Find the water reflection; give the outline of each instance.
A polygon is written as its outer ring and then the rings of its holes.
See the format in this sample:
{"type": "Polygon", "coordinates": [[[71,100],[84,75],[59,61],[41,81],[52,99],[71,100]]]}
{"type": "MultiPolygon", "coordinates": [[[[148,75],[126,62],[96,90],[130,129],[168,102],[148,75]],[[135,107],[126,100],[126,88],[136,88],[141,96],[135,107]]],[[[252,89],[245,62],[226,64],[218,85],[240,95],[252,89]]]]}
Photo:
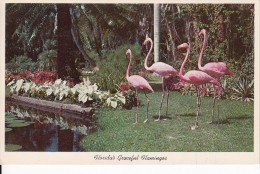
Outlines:
{"type": "Polygon", "coordinates": [[[55,152],[62,151],[71,152],[75,152],[82,151],[79,145],[80,140],[86,135],[83,134],[89,133],[96,128],[94,122],[90,122],[79,118],[80,117],[73,117],[65,115],[61,115],[56,113],[45,112],[28,107],[19,105],[12,103],[8,103],[6,107],[6,112],[11,112],[18,115],[22,117],[21,115],[27,115],[22,118],[34,122],[28,126],[24,127],[14,127],[12,131],[6,132],[5,137],[5,144],[17,144],[22,146],[22,149],[18,151],[36,151],[55,152]]]}

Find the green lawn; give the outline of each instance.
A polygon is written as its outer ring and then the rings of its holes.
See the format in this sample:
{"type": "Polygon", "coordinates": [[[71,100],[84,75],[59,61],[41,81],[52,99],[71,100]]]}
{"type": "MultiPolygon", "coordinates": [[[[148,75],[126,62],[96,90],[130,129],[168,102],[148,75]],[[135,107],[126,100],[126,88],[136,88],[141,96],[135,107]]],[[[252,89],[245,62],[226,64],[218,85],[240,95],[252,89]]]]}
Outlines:
{"type": "Polygon", "coordinates": [[[177,92],[170,92],[169,109],[169,115],[172,119],[155,122],[154,116],[158,114],[161,92],[157,92],[148,94],[151,100],[150,106],[149,123],[141,123],[145,118],[146,106],[146,102],[144,94],[140,94],[141,105],[139,115],[139,124],[133,125],[135,115],[136,107],[131,110],[119,109],[100,109],[97,113],[99,130],[90,134],[82,139],[81,145],[86,151],[119,152],[239,152],[249,152],[253,151],[254,113],[253,103],[249,103],[229,100],[221,100],[221,108],[220,116],[223,121],[220,125],[206,123],[211,120],[211,113],[212,97],[201,97],[201,115],[199,118],[199,129],[195,130],[189,128],[195,123],[196,103],[196,96],[184,95],[184,96],[177,92]]]}

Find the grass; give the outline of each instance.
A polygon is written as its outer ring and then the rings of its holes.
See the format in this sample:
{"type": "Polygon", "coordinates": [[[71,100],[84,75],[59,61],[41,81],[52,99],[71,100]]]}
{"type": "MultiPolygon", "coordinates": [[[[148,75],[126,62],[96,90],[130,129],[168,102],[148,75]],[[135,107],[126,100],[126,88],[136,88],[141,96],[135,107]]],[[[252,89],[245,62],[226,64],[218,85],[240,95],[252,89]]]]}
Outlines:
{"type": "MultiPolygon", "coordinates": [[[[196,96],[184,95],[184,96],[177,92],[170,92],[169,109],[169,115],[171,119],[155,122],[154,118],[158,114],[161,92],[149,93],[150,101],[149,123],[144,123],[146,108],[145,96],[140,94],[141,105],[139,115],[139,124],[133,125],[136,108],[131,110],[119,109],[99,109],[97,124],[100,128],[96,131],[83,138],[80,144],[86,151],[119,152],[253,152],[254,112],[253,103],[228,100],[221,100],[220,118],[222,124],[210,124],[206,123],[211,120],[212,97],[201,97],[201,115],[199,118],[199,129],[193,131],[189,128],[195,123],[196,105],[196,96]]],[[[165,104],[162,110],[165,111],[165,104]]]]}

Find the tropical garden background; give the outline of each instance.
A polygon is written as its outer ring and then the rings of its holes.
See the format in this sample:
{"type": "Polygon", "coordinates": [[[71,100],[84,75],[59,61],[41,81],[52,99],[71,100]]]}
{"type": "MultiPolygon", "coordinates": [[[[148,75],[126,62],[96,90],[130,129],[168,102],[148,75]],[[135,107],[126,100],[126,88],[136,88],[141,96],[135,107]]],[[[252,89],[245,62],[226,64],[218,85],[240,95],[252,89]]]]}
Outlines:
{"type": "MultiPolygon", "coordinates": [[[[129,59],[125,58],[125,52],[129,47],[133,53],[132,74],[138,74],[144,77],[156,87],[156,82],[160,83],[160,78],[146,71],[143,66],[144,59],[150,47],[142,46],[147,35],[154,40],[154,12],[156,11],[160,13],[159,50],[153,50],[159,53],[159,60],[171,65],[178,71],[185,56],[175,48],[183,42],[188,42],[191,48],[189,61],[185,67],[185,71],[197,69],[197,62],[202,42],[198,34],[202,28],[207,29],[207,45],[203,57],[203,63],[218,61],[226,62],[230,69],[235,73],[235,77],[222,77],[222,83],[224,90],[221,98],[227,103],[223,109],[231,112],[224,117],[251,118],[243,122],[238,122],[233,129],[238,129],[244,125],[249,126],[242,130],[242,135],[249,135],[237,140],[235,131],[231,135],[239,145],[233,149],[228,144],[226,149],[219,145],[213,148],[209,144],[208,151],[251,151],[253,147],[253,111],[254,91],[254,4],[160,4],[156,10],[153,4],[26,4],[6,4],[6,54],[5,58],[6,66],[5,80],[6,84],[6,97],[14,93],[19,95],[66,103],[75,103],[85,106],[91,105],[96,108],[104,108],[98,113],[102,129],[110,129],[120,133],[113,142],[122,141],[126,134],[121,127],[123,123],[122,116],[124,112],[129,112],[133,117],[134,111],[126,110],[136,106],[135,93],[126,82],[125,73],[129,59]],[[235,105],[243,110],[230,111],[229,110],[235,105]],[[242,143],[246,139],[248,140],[246,145],[242,143]],[[107,116],[108,112],[111,117],[107,116]]],[[[119,151],[140,151],[148,149],[149,142],[139,149],[130,143],[122,147],[109,141],[110,133],[106,132],[99,134],[101,130],[82,140],[82,146],[87,150],[116,151],[111,147],[117,147],[119,151]]],[[[192,97],[196,93],[192,85],[173,89],[175,97],[173,108],[180,107],[178,101],[187,102],[193,106],[195,99],[188,102],[186,98],[192,97]]],[[[182,147],[173,147],[165,143],[166,151],[186,151],[191,147],[187,144],[182,147]]],[[[204,92],[206,103],[211,103],[213,88],[209,84],[204,92]]],[[[195,112],[195,108],[187,107],[185,113],[179,113],[179,117],[195,112]]],[[[161,94],[159,86],[155,95],[151,97],[155,102],[161,94]]],[[[159,126],[152,123],[154,128],[148,136],[154,136],[153,131],[158,132],[159,126]]],[[[189,151],[207,151],[206,148],[195,147],[189,151]]],[[[133,127],[128,125],[125,131],[133,131],[133,127]]],[[[156,112],[158,104],[154,105],[152,112],[156,112]]],[[[181,109],[173,111],[177,116],[181,109]]],[[[213,137],[212,141],[216,142],[219,137],[213,137]]],[[[155,62],[151,56],[149,64],[155,62]]],[[[137,138],[144,135],[130,135],[137,138]]],[[[131,122],[132,117],[127,117],[127,121],[131,122]]],[[[210,113],[210,109],[205,109],[204,112],[210,113]]],[[[139,129],[149,130],[148,126],[139,129]]],[[[167,126],[171,126],[170,122],[165,122],[167,126]]],[[[218,129],[213,127],[212,133],[218,129]]],[[[205,129],[211,129],[208,124],[205,129]]],[[[182,137],[184,145],[186,140],[182,137]]],[[[190,130],[185,132],[190,135],[190,130]]],[[[193,141],[199,141],[194,137],[193,141]]],[[[224,138],[228,135],[222,134],[224,138]]],[[[155,148],[150,151],[159,150],[155,148]]]]}

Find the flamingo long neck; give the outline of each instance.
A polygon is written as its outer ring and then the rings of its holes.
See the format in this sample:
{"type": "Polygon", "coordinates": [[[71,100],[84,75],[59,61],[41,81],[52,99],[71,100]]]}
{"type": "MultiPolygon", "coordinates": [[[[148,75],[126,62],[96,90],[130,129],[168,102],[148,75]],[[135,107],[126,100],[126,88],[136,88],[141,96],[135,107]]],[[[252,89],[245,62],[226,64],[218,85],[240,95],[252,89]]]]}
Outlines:
{"type": "Polygon", "coordinates": [[[199,57],[198,63],[198,67],[201,71],[203,68],[201,65],[203,52],[204,52],[204,49],[206,45],[206,33],[203,33],[204,39],[203,38],[203,43],[199,57]]]}
{"type": "Polygon", "coordinates": [[[129,77],[131,64],[132,62],[132,54],[130,51],[129,56],[130,58],[128,66],[126,73],[126,79],[130,78],[129,77]]]}
{"type": "Polygon", "coordinates": [[[150,42],[151,46],[149,51],[145,59],[144,65],[146,70],[150,70],[150,67],[147,66],[147,62],[153,48],[153,43],[151,39],[147,40],[150,42]]]}
{"type": "Polygon", "coordinates": [[[179,72],[179,76],[182,80],[186,80],[186,79],[183,75],[183,70],[189,55],[189,48],[187,48],[187,51],[186,56],[182,64],[179,72]]]}

